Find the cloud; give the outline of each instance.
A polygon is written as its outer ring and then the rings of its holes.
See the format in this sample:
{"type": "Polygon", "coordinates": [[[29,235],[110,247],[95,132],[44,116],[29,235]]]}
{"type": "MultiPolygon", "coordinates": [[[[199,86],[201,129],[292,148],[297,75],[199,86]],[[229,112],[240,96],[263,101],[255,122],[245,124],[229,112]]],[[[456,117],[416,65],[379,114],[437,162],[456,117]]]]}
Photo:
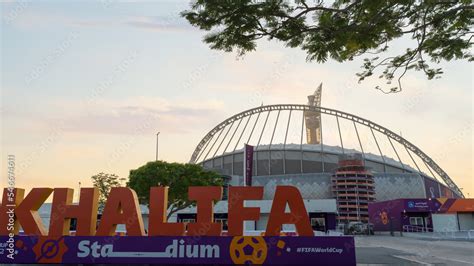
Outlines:
{"type": "Polygon", "coordinates": [[[30,10],[28,4],[19,12],[13,12],[11,11],[2,13],[2,19],[7,25],[11,25],[22,29],[28,29],[42,27],[42,28],[60,25],[67,25],[77,27],[117,27],[126,26],[138,29],[154,31],[167,31],[171,32],[180,31],[199,31],[193,27],[183,18],[177,13],[171,13],[165,16],[126,16],[110,18],[87,18],[87,19],[76,17],[67,16],[62,14],[50,13],[42,11],[30,10]]]}
{"type": "Polygon", "coordinates": [[[182,18],[178,14],[171,16],[141,16],[131,17],[126,20],[125,24],[132,27],[148,30],[159,31],[185,31],[196,30],[190,25],[182,18]]]}
{"type": "Polygon", "coordinates": [[[176,15],[166,16],[137,16],[121,18],[110,20],[102,20],[104,19],[96,20],[92,19],[86,20],[73,20],[69,22],[72,25],[84,27],[120,27],[124,25],[130,27],[144,30],[157,31],[167,31],[171,32],[182,31],[189,31],[196,30],[190,25],[182,18],[177,14],[176,15]]]}
{"type": "Polygon", "coordinates": [[[140,135],[152,133],[158,128],[171,133],[187,133],[198,126],[203,123],[206,117],[217,111],[209,108],[196,108],[192,109],[183,107],[178,107],[171,110],[160,111],[159,109],[144,108],[136,106],[129,106],[127,107],[120,107],[104,112],[85,115],[69,118],[65,128],[66,131],[93,133],[116,134],[125,134],[140,135]]]}
{"type": "Polygon", "coordinates": [[[60,25],[67,25],[81,27],[121,27],[126,26],[138,29],[157,31],[199,31],[191,26],[185,19],[180,16],[179,11],[173,12],[169,12],[169,14],[160,16],[126,16],[103,18],[105,17],[74,17],[56,13],[40,11],[32,9],[30,4],[20,5],[15,6],[8,7],[2,14],[2,19],[7,25],[11,25],[22,29],[43,28],[60,25]]]}
{"type": "Polygon", "coordinates": [[[223,102],[211,100],[197,102],[186,99],[167,100],[160,97],[131,97],[126,99],[100,100],[91,102],[65,99],[51,101],[47,103],[43,102],[41,106],[48,106],[48,108],[42,108],[41,112],[34,112],[38,108],[33,108],[29,111],[17,112],[14,106],[6,106],[2,109],[4,118],[8,118],[4,124],[10,128],[22,125],[22,130],[39,133],[49,131],[52,125],[60,121],[62,131],[72,133],[103,134],[121,134],[144,135],[152,133],[158,129],[172,133],[183,134],[198,130],[199,132],[210,127],[209,123],[219,118],[224,108],[223,102]]]}

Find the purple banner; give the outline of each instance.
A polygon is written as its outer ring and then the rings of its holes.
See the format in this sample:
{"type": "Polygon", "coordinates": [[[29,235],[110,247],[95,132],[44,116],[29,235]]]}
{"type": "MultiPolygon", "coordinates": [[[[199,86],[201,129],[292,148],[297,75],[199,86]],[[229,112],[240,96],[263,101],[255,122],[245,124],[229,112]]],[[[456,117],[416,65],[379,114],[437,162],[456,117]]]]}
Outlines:
{"type": "Polygon", "coordinates": [[[199,264],[260,264],[264,263],[275,264],[311,264],[317,263],[323,265],[355,265],[354,237],[272,237],[250,236],[224,237],[195,237],[191,236],[177,237],[134,237],[130,236],[114,237],[91,237],[67,236],[55,238],[30,236],[16,236],[12,239],[2,235],[0,239],[0,263],[108,263],[112,264],[129,263],[199,264]]]}
{"type": "Polygon", "coordinates": [[[439,183],[433,179],[425,177],[424,176],[424,180],[426,195],[427,198],[438,198],[442,195],[440,195],[439,183]]]}
{"type": "Polygon", "coordinates": [[[441,197],[451,198],[455,198],[454,193],[447,187],[443,185],[440,185],[441,191],[441,197]]]}
{"type": "Polygon", "coordinates": [[[244,154],[244,161],[245,159],[244,166],[244,186],[251,186],[252,184],[252,180],[253,160],[254,146],[249,145],[245,143],[244,154]]]}

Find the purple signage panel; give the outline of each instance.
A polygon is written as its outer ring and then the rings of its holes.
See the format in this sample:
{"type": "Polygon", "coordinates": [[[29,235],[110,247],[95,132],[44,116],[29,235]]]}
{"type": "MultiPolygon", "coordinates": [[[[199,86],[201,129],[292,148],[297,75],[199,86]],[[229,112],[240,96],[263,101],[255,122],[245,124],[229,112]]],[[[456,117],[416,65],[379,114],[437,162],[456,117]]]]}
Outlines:
{"type": "Polygon", "coordinates": [[[272,237],[250,236],[222,237],[195,237],[191,236],[175,237],[134,237],[130,236],[114,237],[91,237],[67,236],[55,238],[31,236],[16,236],[12,239],[3,235],[0,239],[0,263],[98,263],[102,264],[141,263],[180,264],[287,264],[352,265],[356,265],[354,242],[353,237],[272,237]]]}
{"type": "Polygon", "coordinates": [[[407,212],[436,212],[440,206],[440,204],[437,200],[433,198],[434,199],[408,199],[404,200],[404,211],[407,212]]]}
{"type": "Polygon", "coordinates": [[[244,154],[244,158],[245,162],[244,163],[244,185],[247,186],[251,186],[252,184],[252,178],[253,160],[254,146],[249,145],[245,143],[244,154]]]}

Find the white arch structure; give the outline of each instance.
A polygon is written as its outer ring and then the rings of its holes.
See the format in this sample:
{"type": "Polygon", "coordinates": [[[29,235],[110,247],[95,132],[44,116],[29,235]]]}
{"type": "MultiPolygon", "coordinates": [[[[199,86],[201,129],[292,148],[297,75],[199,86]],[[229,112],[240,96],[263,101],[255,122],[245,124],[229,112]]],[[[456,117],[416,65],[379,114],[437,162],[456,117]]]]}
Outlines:
{"type": "MultiPolygon", "coordinates": [[[[219,145],[220,147],[229,133],[231,128],[235,122],[239,122],[231,138],[232,139],[244,118],[249,117],[245,125],[244,131],[247,126],[251,116],[257,114],[257,121],[261,113],[277,111],[290,111],[290,117],[292,111],[315,111],[323,114],[335,116],[336,119],[340,118],[352,121],[354,124],[357,123],[369,127],[373,135],[373,130],[377,131],[387,136],[401,164],[403,165],[397,152],[391,141],[394,140],[416,155],[428,166],[428,170],[433,174],[431,169],[438,174],[449,188],[462,197],[464,196],[461,190],[452,180],[449,176],[436,162],[420,149],[410,142],[401,136],[386,128],[371,121],[358,116],[337,110],[328,108],[296,104],[280,104],[263,106],[250,109],[237,114],[225,120],[216,126],[204,136],[195,149],[190,159],[190,163],[198,163],[208,145],[216,134],[218,135],[217,140],[211,145],[214,146],[226,127],[231,125],[219,145]]],[[[383,159],[384,158],[374,134],[375,142],[383,159]]],[[[357,130],[357,126],[355,128],[363,154],[362,145],[357,130]]],[[[409,153],[408,153],[419,171],[421,174],[421,171],[409,153]]],[[[341,140],[342,149],[344,149],[340,130],[338,127],[341,140]]],[[[206,161],[207,153],[201,161],[206,161]]],[[[264,128],[267,123],[265,120],[264,128]]],[[[285,133],[288,133],[288,127],[285,133]]],[[[279,116],[278,112],[277,121],[279,116]]],[[[268,119],[268,114],[266,119],[268,119]]],[[[339,128],[339,120],[338,125],[339,128]]],[[[286,135],[285,140],[286,143],[286,135]]]]}

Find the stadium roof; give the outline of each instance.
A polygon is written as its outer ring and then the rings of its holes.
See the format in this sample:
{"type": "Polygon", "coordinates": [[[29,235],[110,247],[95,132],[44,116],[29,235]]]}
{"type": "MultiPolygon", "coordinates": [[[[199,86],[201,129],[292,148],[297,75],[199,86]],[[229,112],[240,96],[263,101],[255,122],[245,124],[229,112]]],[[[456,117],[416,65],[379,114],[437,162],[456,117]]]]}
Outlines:
{"type": "Polygon", "coordinates": [[[246,144],[257,146],[257,150],[268,149],[293,149],[316,150],[331,152],[336,154],[357,152],[362,154],[367,159],[381,162],[388,165],[396,165],[400,167],[407,167],[420,173],[428,173],[433,178],[441,181],[458,194],[462,196],[462,192],[445,171],[430,157],[414,144],[398,134],[382,126],[371,121],[355,115],[334,109],[317,106],[293,104],[279,104],[256,107],[239,113],[224,120],[207,133],[198,144],[190,159],[190,163],[197,163],[229,153],[236,152],[246,144]],[[323,145],[303,143],[305,133],[307,133],[305,122],[308,113],[317,114],[321,122],[317,124],[320,134],[320,140],[323,145]]]}

